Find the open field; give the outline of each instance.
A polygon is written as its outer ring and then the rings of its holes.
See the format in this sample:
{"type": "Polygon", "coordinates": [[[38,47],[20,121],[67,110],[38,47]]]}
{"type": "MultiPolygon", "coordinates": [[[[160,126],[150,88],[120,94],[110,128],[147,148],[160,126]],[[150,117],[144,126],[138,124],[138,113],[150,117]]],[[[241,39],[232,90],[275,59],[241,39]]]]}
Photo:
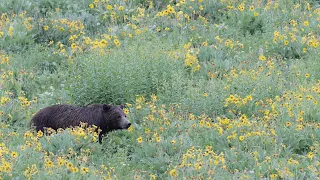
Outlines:
{"type": "Polygon", "coordinates": [[[320,3],[315,0],[249,0],[245,1],[229,0],[98,0],[0,0],[0,179],[185,179],[320,179],[320,58],[320,3]],[[47,136],[30,129],[29,123],[33,115],[41,108],[58,103],[67,103],[81,106],[95,103],[126,104],[125,112],[133,125],[126,131],[115,131],[108,134],[101,144],[97,143],[97,133],[81,127],[55,132],[47,136]]]}

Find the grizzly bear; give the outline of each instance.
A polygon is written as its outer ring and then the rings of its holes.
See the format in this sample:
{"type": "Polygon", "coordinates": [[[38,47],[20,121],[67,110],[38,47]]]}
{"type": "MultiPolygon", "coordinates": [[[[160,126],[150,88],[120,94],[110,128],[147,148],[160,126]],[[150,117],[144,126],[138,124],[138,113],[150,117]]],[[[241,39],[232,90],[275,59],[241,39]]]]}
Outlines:
{"type": "Polygon", "coordinates": [[[70,127],[79,126],[81,121],[90,125],[94,125],[101,129],[99,136],[99,143],[102,143],[102,136],[107,133],[113,130],[122,129],[128,129],[131,124],[127,119],[125,114],[123,111],[123,105],[119,106],[116,106],[104,104],[96,104],[84,107],[78,107],[70,105],[62,104],[47,107],[42,109],[34,115],[30,123],[30,124],[36,128],[36,131],[40,131],[44,132],[44,128],[51,128],[55,130],[60,128],[64,129],[70,127]]]}

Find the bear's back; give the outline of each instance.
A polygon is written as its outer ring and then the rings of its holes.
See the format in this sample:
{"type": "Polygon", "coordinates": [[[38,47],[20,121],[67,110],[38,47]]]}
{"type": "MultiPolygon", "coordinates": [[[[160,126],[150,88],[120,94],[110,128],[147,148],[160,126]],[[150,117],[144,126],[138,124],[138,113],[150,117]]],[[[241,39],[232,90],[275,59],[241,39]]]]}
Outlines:
{"type": "Polygon", "coordinates": [[[60,105],[55,105],[47,107],[42,109],[37,113],[34,116],[31,121],[31,125],[35,126],[37,131],[41,130],[42,132],[44,127],[49,127],[53,129],[64,128],[71,126],[74,121],[70,121],[70,116],[74,114],[79,108],[71,105],[63,104],[58,104],[60,105]]]}

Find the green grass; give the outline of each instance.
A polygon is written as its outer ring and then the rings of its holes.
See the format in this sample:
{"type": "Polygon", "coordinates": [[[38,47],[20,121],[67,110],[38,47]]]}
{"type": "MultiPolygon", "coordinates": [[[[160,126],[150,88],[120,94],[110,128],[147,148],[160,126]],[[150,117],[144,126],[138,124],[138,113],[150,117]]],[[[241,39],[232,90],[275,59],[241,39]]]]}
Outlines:
{"type": "Polygon", "coordinates": [[[102,0],[70,1],[26,0],[22,1],[2,0],[0,6],[0,179],[198,179],[316,179],[319,175],[320,102],[319,45],[319,2],[314,0],[296,1],[281,0],[277,1],[188,0],[182,1],[131,0],[107,1],[102,0]],[[97,135],[89,129],[74,128],[44,136],[30,128],[29,123],[33,115],[41,108],[58,103],[85,105],[96,103],[127,104],[125,111],[133,125],[129,130],[110,132],[100,145],[96,141],[97,135]]]}

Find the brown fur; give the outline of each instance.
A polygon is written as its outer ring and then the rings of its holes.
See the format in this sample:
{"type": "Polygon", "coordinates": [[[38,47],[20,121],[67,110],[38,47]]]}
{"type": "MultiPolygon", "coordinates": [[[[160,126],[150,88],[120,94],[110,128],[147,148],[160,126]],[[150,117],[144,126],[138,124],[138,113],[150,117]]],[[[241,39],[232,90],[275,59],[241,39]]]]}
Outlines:
{"type": "Polygon", "coordinates": [[[36,127],[36,131],[44,131],[45,127],[54,129],[55,130],[62,128],[64,129],[70,127],[79,126],[81,121],[90,125],[95,125],[102,130],[99,135],[99,142],[101,143],[102,134],[103,135],[113,130],[122,129],[127,129],[131,124],[126,118],[121,106],[116,106],[101,104],[96,104],[85,107],[78,107],[70,105],[56,105],[50,106],[40,110],[39,112],[35,114],[31,121],[31,125],[36,127]]]}

